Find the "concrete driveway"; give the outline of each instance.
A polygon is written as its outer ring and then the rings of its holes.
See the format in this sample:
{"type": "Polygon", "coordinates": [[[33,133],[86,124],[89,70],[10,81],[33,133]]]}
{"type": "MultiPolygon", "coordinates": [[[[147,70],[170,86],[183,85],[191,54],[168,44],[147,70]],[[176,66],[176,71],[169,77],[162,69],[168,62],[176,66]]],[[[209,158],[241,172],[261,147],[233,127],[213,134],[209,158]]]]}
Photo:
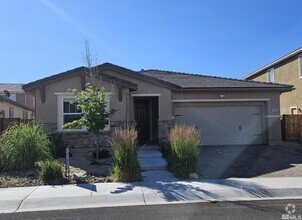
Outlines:
{"type": "Polygon", "coordinates": [[[200,151],[198,172],[201,179],[211,179],[236,177],[239,178],[262,177],[302,177],[302,146],[298,144],[286,143],[281,146],[203,146],[200,151]]]}

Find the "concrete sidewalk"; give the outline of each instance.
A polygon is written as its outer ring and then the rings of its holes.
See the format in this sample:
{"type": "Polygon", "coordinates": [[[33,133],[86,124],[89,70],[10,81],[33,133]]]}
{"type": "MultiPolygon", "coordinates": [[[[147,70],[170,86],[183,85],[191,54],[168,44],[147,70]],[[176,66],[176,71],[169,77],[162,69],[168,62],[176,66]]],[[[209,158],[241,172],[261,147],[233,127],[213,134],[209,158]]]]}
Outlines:
{"type": "Polygon", "coordinates": [[[195,202],[226,201],[238,201],[257,200],[280,199],[302,199],[302,177],[293,177],[291,178],[262,178],[240,179],[231,178],[227,179],[188,181],[150,181],[135,183],[109,183],[49,186],[28,187],[20,188],[4,188],[0,189],[0,213],[8,213],[32,211],[52,210],[101,207],[127,206],[140,205],[165,204],[195,202]]]}

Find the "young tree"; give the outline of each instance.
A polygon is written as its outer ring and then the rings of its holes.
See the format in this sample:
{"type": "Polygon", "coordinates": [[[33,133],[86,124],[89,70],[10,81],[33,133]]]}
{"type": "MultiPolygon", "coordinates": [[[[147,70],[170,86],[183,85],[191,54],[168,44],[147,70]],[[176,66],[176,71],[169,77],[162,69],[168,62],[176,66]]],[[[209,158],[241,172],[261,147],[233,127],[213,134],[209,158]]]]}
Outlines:
{"type": "Polygon", "coordinates": [[[97,68],[93,66],[93,59],[90,53],[88,41],[85,41],[85,52],[83,55],[83,59],[87,67],[84,73],[87,83],[84,90],[79,93],[77,89],[73,89],[69,90],[75,95],[75,101],[77,108],[83,110],[83,117],[77,120],[64,124],[63,127],[65,129],[71,129],[84,127],[87,128],[88,132],[96,136],[97,138],[96,144],[97,152],[97,162],[99,158],[99,148],[98,139],[102,131],[108,124],[110,115],[116,111],[114,110],[107,111],[107,107],[110,99],[109,95],[105,93],[105,89],[102,87],[100,87],[100,75],[97,68]]]}

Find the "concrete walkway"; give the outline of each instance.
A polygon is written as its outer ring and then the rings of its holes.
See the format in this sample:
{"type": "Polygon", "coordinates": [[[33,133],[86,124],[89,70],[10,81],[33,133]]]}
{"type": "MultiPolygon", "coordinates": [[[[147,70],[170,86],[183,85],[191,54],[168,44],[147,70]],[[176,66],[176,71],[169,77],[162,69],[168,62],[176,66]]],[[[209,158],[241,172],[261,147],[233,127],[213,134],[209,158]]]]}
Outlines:
{"type": "Polygon", "coordinates": [[[262,178],[240,179],[233,178],[227,179],[220,179],[193,181],[148,181],[136,183],[109,183],[89,184],[50,186],[27,187],[21,188],[4,188],[0,189],[0,213],[8,213],[34,211],[86,208],[124,206],[162,204],[219,201],[238,201],[257,200],[280,199],[302,199],[302,177],[292,177],[290,178],[262,178]]]}
{"type": "Polygon", "coordinates": [[[177,181],[177,180],[173,174],[166,170],[166,163],[162,156],[161,152],[159,150],[151,149],[153,150],[148,149],[146,150],[139,151],[138,156],[142,172],[141,172],[144,182],[167,181],[165,182],[177,181]]]}

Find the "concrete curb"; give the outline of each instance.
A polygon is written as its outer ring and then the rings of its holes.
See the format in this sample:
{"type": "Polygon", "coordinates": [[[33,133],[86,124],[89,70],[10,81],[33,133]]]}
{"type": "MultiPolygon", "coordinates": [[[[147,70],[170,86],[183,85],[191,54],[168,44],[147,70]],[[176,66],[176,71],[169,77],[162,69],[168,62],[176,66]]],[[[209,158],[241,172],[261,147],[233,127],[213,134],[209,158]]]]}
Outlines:
{"type": "Polygon", "coordinates": [[[32,187],[16,188],[4,188],[0,189],[0,213],[7,213],[37,211],[56,210],[84,208],[109,207],[122,206],[150,205],[207,202],[238,201],[278,200],[283,199],[302,199],[302,177],[295,178],[262,178],[240,179],[235,178],[218,180],[178,181],[152,181],[136,183],[106,183],[88,184],[32,187]]]}

